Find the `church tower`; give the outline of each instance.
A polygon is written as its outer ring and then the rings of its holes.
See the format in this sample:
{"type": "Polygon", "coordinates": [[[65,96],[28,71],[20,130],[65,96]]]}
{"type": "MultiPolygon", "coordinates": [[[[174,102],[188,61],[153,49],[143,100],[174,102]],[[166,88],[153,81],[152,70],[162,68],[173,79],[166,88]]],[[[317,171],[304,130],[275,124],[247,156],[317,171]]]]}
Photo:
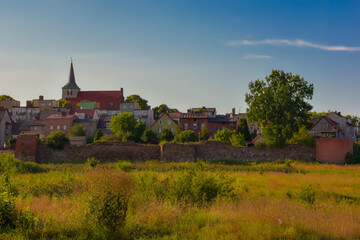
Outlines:
{"type": "Polygon", "coordinates": [[[77,98],[79,93],[80,89],[76,83],[75,81],[75,77],[74,73],[72,60],[71,59],[70,71],[68,80],[67,84],[63,87],[62,88],[62,99],[64,100],[70,98],[77,98]]]}

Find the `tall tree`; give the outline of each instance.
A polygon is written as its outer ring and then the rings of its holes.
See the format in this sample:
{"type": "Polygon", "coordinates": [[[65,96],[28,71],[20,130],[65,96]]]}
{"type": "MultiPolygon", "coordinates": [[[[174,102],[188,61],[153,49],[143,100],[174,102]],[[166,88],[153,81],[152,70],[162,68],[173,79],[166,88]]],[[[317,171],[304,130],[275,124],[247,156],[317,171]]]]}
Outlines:
{"type": "Polygon", "coordinates": [[[200,136],[200,140],[209,140],[210,136],[210,133],[207,127],[205,125],[201,130],[200,136]]]}
{"type": "Polygon", "coordinates": [[[116,134],[130,133],[130,134],[134,133],[135,129],[135,127],[137,124],[137,119],[130,113],[125,112],[118,115],[112,117],[110,121],[110,128],[113,133],[116,134]]]}
{"type": "Polygon", "coordinates": [[[154,119],[157,120],[158,120],[160,115],[163,113],[168,113],[179,112],[179,110],[175,108],[173,109],[174,108],[169,108],[166,104],[162,104],[157,107],[155,107],[153,108],[154,114],[154,119]]]}
{"type": "Polygon", "coordinates": [[[310,100],[312,99],[314,87],[298,75],[294,75],[280,70],[273,70],[271,74],[265,77],[265,81],[261,80],[251,81],[249,84],[250,93],[246,94],[245,100],[249,107],[246,111],[250,121],[255,122],[262,123],[264,127],[263,135],[266,141],[266,144],[271,147],[282,147],[287,140],[291,139],[294,133],[298,132],[299,126],[305,125],[309,118],[312,107],[306,100],[310,100]]]}
{"type": "Polygon", "coordinates": [[[244,117],[243,119],[239,119],[238,130],[238,132],[242,134],[245,138],[245,141],[250,141],[251,139],[251,137],[247,121],[244,117]]]}
{"type": "Polygon", "coordinates": [[[128,96],[125,101],[126,102],[135,102],[139,103],[139,108],[145,110],[148,108],[148,103],[147,105],[148,101],[147,100],[140,97],[139,95],[134,94],[129,96],[128,96]]]}
{"type": "Polygon", "coordinates": [[[0,101],[13,100],[14,100],[11,96],[7,95],[0,95],[0,101]]]}

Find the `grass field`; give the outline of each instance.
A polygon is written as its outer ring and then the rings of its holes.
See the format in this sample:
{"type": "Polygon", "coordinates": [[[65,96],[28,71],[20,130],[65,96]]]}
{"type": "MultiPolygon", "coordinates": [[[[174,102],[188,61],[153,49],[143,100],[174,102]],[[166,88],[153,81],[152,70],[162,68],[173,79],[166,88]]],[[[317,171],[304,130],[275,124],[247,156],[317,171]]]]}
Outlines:
{"type": "Polygon", "coordinates": [[[100,164],[94,159],[89,160],[87,164],[70,164],[48,165],[26,164],[20,162],[10,155],[0,155],[1,182],[0,215],[1,238],[24,239],[218,239],[360,239],[360,166],[341,166],[304,163],[293,161],[270,163],[245,163],[240,165],[233,162],[162,163],[157,161],[142,163],[131,163],[123,161],[111,164],[100,164]]]}

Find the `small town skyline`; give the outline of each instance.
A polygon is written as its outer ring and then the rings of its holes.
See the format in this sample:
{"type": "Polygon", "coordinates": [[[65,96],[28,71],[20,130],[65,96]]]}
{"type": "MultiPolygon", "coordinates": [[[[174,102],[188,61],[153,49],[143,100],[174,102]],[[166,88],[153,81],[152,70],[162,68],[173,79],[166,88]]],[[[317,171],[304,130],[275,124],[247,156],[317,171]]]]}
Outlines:
{"type": "Polygon", "coordinates": [[[47,98],[60,99],[59,89],[67,78],[69,61],[73,58],[78,83],[85,90],[125,88],[125,96],[137,94],[148,100],[151,106],[157,106],[163,103],[183,111],[192,106],[215,106],[222,114],[234,107],[244,113],[247,106],[243,98],[248,89],[248,83],[257,79],[264,79],[274,68],[297,74],[315,86],[314,98],[311,102],[315,111],[337,110],[350,115],[360,115],[357,105],[350,96],[356,96],[360,87],[359,48],[360,8],[359,1],[256,1],[232,1],[218,2],[198,1],[166,2],[90,1],[31,1],[6,1],[0,9],[1,30],[4,34],[0,41],[1,50],[0,65],[0,82],[3,94],[10,95],[24,104],[26,100],[43,95],[47,98]]]}

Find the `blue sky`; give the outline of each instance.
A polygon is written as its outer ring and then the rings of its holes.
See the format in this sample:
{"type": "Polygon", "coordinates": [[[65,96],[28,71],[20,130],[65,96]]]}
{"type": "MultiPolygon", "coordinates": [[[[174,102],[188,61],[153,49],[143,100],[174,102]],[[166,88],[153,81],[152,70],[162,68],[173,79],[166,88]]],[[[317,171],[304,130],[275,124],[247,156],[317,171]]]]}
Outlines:
{"type": "Polygon", "coordinates": [[[360,79],[360,1],[301,0],[297,1],[233,1],[227,0],[165,1],[47,0],[29,1],[1,0],[0,5],[0,74],[1,94],[8,94],[24,103],[43,94],[46,98],[61,98],[61,87],[66,84],[71,56],[73,58],[76,80],[82,90],[111,90],[124,88],[125,95],[138,94],[148,100],[153,107],[165,103],[182,111],[190,107],[205,106],[216,107],[219,113],[230,112],[233,107],[244,112],[247,106],[244,100],[250,81],[263,78],[274,69],[279,69],[299,75],[316,87],[312,102],[315,111],[337,110],[347,114],[360,115],[359,99],[360,79]]]}

